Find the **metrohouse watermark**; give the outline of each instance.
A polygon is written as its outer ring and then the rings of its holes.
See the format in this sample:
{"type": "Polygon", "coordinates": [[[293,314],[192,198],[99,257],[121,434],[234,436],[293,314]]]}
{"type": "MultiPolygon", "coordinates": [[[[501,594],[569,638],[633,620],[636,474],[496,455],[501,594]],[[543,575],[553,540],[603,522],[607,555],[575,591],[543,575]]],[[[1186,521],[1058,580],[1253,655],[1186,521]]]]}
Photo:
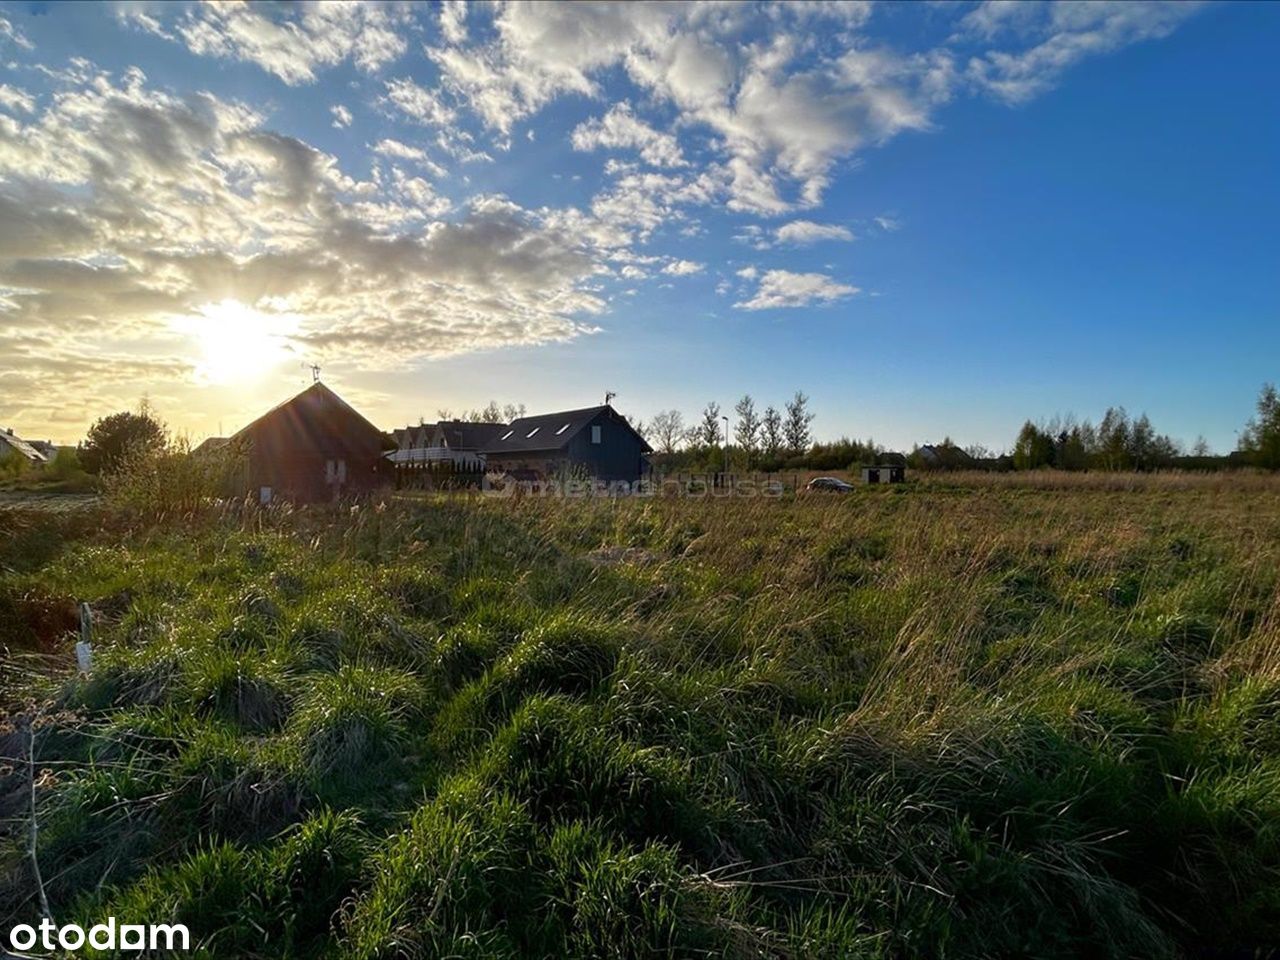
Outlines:
{"type": "Polygon", "coordinates": [[[634,481],[608,481],[589,478],[550,478],[534,480],[493,479],[486,475],[476,488],[483,496],[494,497],[565,499],[615,498],[743,499],[783,497],[786,487],[780,479],[735,478],[731,480],[719,480],[710,476],[644,478],[634,481]]]}
{"type": "Polygon", "coordinates": [[[93,925],[87,930],[76,924],[59,925],[47,917],[37,925],[20,924],[9,930],[8,947],[15,951],[24,952],[39,948],[48,951],[59,949],[66,951],[78,951],[87,947],[104,951],[190,951],[190,933],[184,924],[118,924],[115,917],[108,917],[104,922],[93,925]]]}

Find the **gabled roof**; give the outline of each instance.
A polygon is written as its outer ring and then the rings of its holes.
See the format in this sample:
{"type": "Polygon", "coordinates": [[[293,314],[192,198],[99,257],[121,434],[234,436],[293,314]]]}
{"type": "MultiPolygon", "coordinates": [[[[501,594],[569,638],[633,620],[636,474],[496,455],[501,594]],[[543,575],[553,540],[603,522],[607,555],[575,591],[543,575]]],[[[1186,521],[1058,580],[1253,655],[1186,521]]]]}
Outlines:
{"type": "MultiPolygon", "coordinates": [[[[562,449],[584,428],[601,414],[606,413],[635,433],[629,423],[608,404],[593,407],[520,418],[507,425],[494,439],[481,448],[483,453],[495,455],[514,452],[553,451],[562,449]]],[[[636,433],[645,450],[651,450],[648,444],[636,433]]]]}
{"type": "Polygon", "coordinates": [[[322,382],[317,381],[293,397],[279,404],[235,433],[230,439],[234,440],[247,436],[255,427],[281,410],[296,405],[310,411],[336,406],[344,409],[375,433],[382,437],[382,431],[368,420],[322,382]]]}
{"type": "Polygon", "coordinates": [[[50,459],[31,444],[9,431],[0,431],[0,443],[6,444],[24,458],[33,463],[45,463],[50,459]]]}
{"type": "Polygon", "coordinates": [[[442,432],[445,445],[454,450],[479,450],[505,433],[509,428],[507,424],[497,423],[448,420],[439,422],[438,427],[442,432]]]}

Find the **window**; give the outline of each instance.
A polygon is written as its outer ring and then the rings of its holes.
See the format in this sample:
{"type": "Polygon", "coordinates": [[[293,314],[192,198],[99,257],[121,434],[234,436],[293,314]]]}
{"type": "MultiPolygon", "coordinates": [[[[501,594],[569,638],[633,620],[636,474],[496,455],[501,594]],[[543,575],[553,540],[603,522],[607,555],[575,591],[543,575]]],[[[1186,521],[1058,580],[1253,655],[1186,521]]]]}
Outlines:
{"type": "Polygon", "coordinates": [[[602,425],[593,425],[591,429],[591,444],[600,444],[602,441],[602,425]]]}
{"type": "Polygon", "coordinates": [[[569,429],[572,423],[566,423],[557,430],[555,435],[559,436],[569,429]]]}
{"type": "Polygon", "coordinates": [[[540,427],[535,427],[527,434],[526,439],[532,438],[540,429],[540,427]]]}
{"type": "Polygon", "coordinates": [[[513,434],[515,430],[509,430],[499,439],[504,441],[510,438],[513,434]]]}

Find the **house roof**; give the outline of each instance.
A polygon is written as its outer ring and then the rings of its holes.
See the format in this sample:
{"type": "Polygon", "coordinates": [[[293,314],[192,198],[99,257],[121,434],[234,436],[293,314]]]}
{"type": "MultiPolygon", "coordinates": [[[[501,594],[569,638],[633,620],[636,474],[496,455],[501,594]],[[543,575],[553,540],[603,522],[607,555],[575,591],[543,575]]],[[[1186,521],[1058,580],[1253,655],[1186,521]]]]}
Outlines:
{"type": "Polygon", "coordinates": [[[303,406],[312,410],[328,405],[342,407],[374,432],[382,437],[382,431],[363,416],[332,390],[320,381],[316,382],[293,397],[277,405],[235,433],[230,439],[235,440],[245,437],[258,425],[282,409],[295,405],[303,406]]]}
{"type": "Polygon", "coordinates": [[[496,423],[449,420],[439,422],[438,427],[442,431],[446,447],[457,450],[480,450],[511,429],[506,424],[496,423]]]}
{"type": "MultiPolygon", "coordinates": [[[[608,404],[593,407],[520,418],[511,422],[491,441],[481,448],[482,453],[496,455],[518,452],[553,451],[562,449],[584,428],[602,413],[606,412],[635,433],[629,423],[608,404]]],[[[636,435],[646,450],[651,449],[638,433],[636,435]]]]}
{"type": "Polygon", "coordinates": [[[30,443],[17,436],[9,430],[0,431],[0,443],[6,444],[27,460],[33,463],[46,463],[50,458],[37,449],[30,443]]]}
{"type": "Polygon", "coordinates": [[[193,455],[201,456],[213,453],[226,448],[230,443],[229,438],[221,437],[208,437],[191,451],[193,455]]]}

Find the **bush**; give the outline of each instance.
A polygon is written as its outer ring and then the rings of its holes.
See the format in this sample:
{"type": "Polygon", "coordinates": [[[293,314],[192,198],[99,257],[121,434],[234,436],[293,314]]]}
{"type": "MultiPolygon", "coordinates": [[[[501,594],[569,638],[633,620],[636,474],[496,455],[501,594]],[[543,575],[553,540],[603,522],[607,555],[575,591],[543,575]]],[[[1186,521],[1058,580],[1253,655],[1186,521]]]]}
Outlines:
{"type": "Polygon", "coordinates": [[[115,461],[111,472],[104,476],[103,490],[114,506],[146,514],[189,513],[232,491],[234,487],[231,481],[239,468],[239,462],[231,452],[223,451],[201,456],[193,456],[185,438],[172,443],[149,447],[136,447],[115,461]]]}
{"type": "Polygon", "coordinates": [[[0,453],[0,480],[8,480],[17,479],[27,474],[30,469],[29,461],[14,450],[7,449],[0,453]]]}

